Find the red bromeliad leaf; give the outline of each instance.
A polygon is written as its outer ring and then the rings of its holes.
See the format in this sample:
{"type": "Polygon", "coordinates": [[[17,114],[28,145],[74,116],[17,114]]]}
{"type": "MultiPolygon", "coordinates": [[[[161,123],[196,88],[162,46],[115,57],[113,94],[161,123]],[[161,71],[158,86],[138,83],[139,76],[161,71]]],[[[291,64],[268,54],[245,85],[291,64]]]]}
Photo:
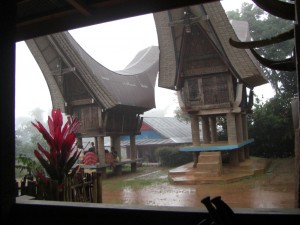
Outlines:
{"type": "Polygon", "coordinates": [[[52,179],[53,176],[54,178],[55,176],[54,170],[51,167],[51,166],[48,161],[43,158],[37,150],[35,150],[34,153],[36,157],[37,157],[41,164],[52,179]]]}
{"type": "Polygon", "coordinates": [[[38,160],[43,157],[41,155],[37,150],[36,150],[34,150],[34,152],[35,156],[39,159],[38,160]]]}
{"type": "Polygon", "coordinates": [[[78,159],[80,155],[81,152],[79,151],[77,152],[75,152],[71,158],[70,156],[70,159],[68,161],[65,169],[67,170],[65,171],[70,171],[68,170],[72,169],[73,166],[78,159]]]}
{"type": "Polygon", "coordinates": [[[50,153],[46,150],[38,143],[38,148],[45,156],[49,162],[49,164],[55,165],[57,160],[54,154],[51,154],[51,150],[50,153]]]}
{"type": "Polygon", "coordinates": [[[77,166],[73,168],[71,172],[71,176],[74,176],[79,169],[80,168],[78,164],[77,166]]]}
{"type": "Polygon", "coordinates": [[[57,129],[58,127],[60,130],[63,124],[63,119],[62,114],[60,110],[61,109],[56,109],[58,110],[52,110],[52,115],[54,127],[54,129],[57,129]]]}
{"type": "Polygon", "coordinates": [[[61,130],[58,128],[56,128],[54,135],[54,144],[58,152],[56,153],[60,155],[61,153],[61,148],[64,141],[63,137],[61,133],[61,130]]]}
{"type": "Polygon", "coordinates": [[[70,153],[72,149],[73,144],[74,145],[76,138],[74,133],[72,133],[68,135],[65,140],[62,147],[66,148],[67,150],[68,148],[68,153],[70,153]]]}
{"type": "Polygon", "coordinates": [[[79,130],[80,126],[80,123],[77,118],[75,118],[72,120],[71,118],[67,118],[71,121],[69,129],[70,134],[71,133],[75,133],[79,130]]]}
{"type": "Polygon", "coordinates": [[[36,149],[34,153],[45,169],[50,178],[54,180],[58,180],[61,184],[65,176],[69,173],[73,166],[79,158],[80,153],[77,149],[74,151],[75,136],[75,132],[80,128],[80,123],[76,118],[68,117],[68,121],[63,127],[63,118],[60,109],[55,110],[53,109],[51,114],[52,118],[49,115],[48,119],[49,133],[39,121],[37,124],[33,124],[43,136],[50,148],[48,151],[38,144],[38,150],[44,155],[42,156],[36,149]]]}
{"type": "Polygon", "coordinates": [[[50,149],[50,157],[53,163],[53,165],[56,165],[57,163],[57,151],[56,146],[52,145],[54,146],[50,149]]]}
{"type": "Polygon", "coordinates": [[[49,131],[52,137],[54,136],[54,125],[52,120],[50,116],[48,116],[48,123],[49,131]]]}
{"type": "Polygon", "coordinates": [[[37,121],[37,124],[36,124],[32,122],[33,126],[37,128],[39,132],[43,135],[44,138],[47,142],[50,147],[53,142],[53,137],[52,137],[41,123],[37,121]]]}
{"type": "Polygon", "coordinates": [[[66,124],[64,125],[61,133],[62,133],[63,138],[65,138],[68,132],[69,132],[68,128],[69,130],[69,124],[68,123],[64,123],[66,124]]]}
{"type": "Polygon", "coordinates": [[[36,170],[36,176],[42,180],[47,186],[48,184],[49,180],[45,177],[43,173],[38,170],[36,170]]]}
{"type": "Polygon", "coordinates": [[[40,152],[42,152],[49,161],[51,160],[51,156],[49,152],[47,151],[38,143],[37,146],[38,144],[38,150],[39,148],[40,152]]]}

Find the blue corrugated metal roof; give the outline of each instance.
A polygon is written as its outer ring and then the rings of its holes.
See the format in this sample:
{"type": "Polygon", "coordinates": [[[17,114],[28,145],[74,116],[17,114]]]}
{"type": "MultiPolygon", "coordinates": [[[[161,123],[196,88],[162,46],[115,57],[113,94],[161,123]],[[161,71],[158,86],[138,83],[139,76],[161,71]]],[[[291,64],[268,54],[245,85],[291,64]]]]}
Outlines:
{"type": "Polygon", "coordinates": [[[191,127],[190,123],[182,122],[177,119],[173,117],[144,117],[143,120],[144,122],[153,128],[153,129],[166,138],[171,138],[179,140],[179,138],[189,138],[192,136],[191,131],[191,127]]]}
{"type": "MultiPolygon", "coordinates": [[[[137,135],[135,140],[136,146],[147,145],[152,145],[173,144],[177,144],[181,143],[183,144],[192,143],[191,127],[190,122],[182,122],[174,117],[143,117],[143,122],[150,126],[152,130],[141,131],[141,135],[137,135]]],[[[129,137],[123,135],[121,142],[121,146],[129,146],[130,144],[129,137]]],[[[201,138],[202,140],[202,132],[200,132],[201,138]]],[[[199,127],[201,124],[199,122],[199,127]]]]}
{"type": "MultiPolygon", "coordinates": [[[[141,140],[136,140],[136,146],[141,146],[158,145],[171,144],[175,144],[177,143],[170,139],[139,139],[141,140]]],[[[121,144],[123,146],[128,146],[130,145],[130,141],[122,141],[121,144]]]]}
{"type": "MultiPolygon", "coordinates": [[[[182,122],[173,117],[144,117],[143,122],[150,126],[153,130],[141,131],[141,135],[136,135],[136,145],[157,145],[165,144],[188,143],[192,143],[192,139],[190,123],[182,122]]],[[[125,146],[130,145],[130,140],[122,138],[121,145],[125,146]]]]}

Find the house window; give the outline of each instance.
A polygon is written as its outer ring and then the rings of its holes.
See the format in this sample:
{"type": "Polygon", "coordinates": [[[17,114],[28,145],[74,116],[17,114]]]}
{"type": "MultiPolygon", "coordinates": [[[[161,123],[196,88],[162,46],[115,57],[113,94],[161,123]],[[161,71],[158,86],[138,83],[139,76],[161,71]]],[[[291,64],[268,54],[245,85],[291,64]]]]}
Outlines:
{"type": "Polygon", "coordinates": [[[202,83],[204,100],[204,104],[206,105],[219,104],[229,102],[229,98],[227,80],[227,76],[223,75],[218,75],[216,76],[211,76],[202,78],[202,83]]]}
{"type": "Polygon", "coordinates": [[[199,94],[198,79],[191,79],[189,80],[188,81],[188,86],[189,100],[192,101],[196,101],[200,99],[199,94]]]}

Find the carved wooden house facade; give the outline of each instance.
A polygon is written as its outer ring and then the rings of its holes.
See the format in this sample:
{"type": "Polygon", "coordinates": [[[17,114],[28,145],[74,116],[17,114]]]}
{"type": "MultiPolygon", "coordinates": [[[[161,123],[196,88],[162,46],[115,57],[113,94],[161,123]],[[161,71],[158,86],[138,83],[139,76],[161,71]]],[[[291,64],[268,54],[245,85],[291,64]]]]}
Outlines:
{"type": "MultiPolygon", "coordinates": [[[[232,145],[243,146],[243,143],[249,143],[248,138],[246,115],[251,109],[252,105],[253,89],[257,86],[268,83],[262,72],[257,61],[253,60],[253,57],[249,51],[231,48],[228,40],[232,37],[238,38],[228,19],[219,1],[210,3],[175,9],[154,14],[158,33],[160,52],[160,67],[159,86],[171,89],[177,91],[179,102],[182,110],[190,115],[193,141],[193,148],[187,150],[195,152],[194,167],[197,167],[199,152],[214,150],[210,148],[201,147],[203,143],[212,145],[217,143],[217,138],[216,117],[221,116],[226,117],[227,125],[227,143],[224,144],[224,149],[229,149],[225,146],[232,145]],[[200,142],[199,118],[202,122],[203,142],[200,142]]],[[[235,149],[230,149],[230,163],[237,164],[249,156],[249,155],[242,146],[235,149]]]]}
{"type": "Polygon", "coordinates": [[[47,82],[52,100],[53,108],[59,108],[68,115],[72,115],[78,117],[81,123],[81,127],[77,136],[79,140],[83,137],[95,137],[98,154],[100,163],[104,163],[104,137],[108,135],[111,139],[111,144],[120,155],[120,136],[125,135],[130,136],[132,153],[131,158],[136,159],[135,144],[135,135],[140,133],[140,129],[142,122],[141,114],[155,107],[154,87],[158,71],[158,57],[159,51],[157,46],[153,46],[140,51],[124,70],[115,72],[109,70],[100,64],[87,54],[68,32],[62,32],[32,39],[25,41],[41,69],[47,82]]]}

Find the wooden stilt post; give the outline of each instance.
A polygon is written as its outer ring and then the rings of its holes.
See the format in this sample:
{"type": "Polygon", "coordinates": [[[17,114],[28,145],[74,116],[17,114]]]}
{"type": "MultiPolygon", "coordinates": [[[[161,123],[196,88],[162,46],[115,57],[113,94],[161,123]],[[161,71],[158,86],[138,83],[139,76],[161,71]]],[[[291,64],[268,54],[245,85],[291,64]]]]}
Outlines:
{"type": "MultiPolygon", "coordinates": [[[[235,114],[231,113],[227,113],[226,115],[227,121],[227,130],[228,140],[228,144],[237,144],[237,140],[236,125],[235,114]]],[[[233,165],[237,165],[239,162],[238,151],[236,150],[231,150],[230,152],[230,156],[229,163],[233,165]]]]}
{"type": "Polygon", "coordinates": [[[202,116],[201,118],[202,124],[203,136],[203,140],[205,144],[211,143],[210,142],[211,140],[210,133],[209,120],[208,116],[202,116]]]}
{"type": "Polygon", "coordinates": [[[211,130],[211,143],[213,143],[217,142],[217,133],[216,120],[216,116],[213,116],[209,117],[209,122],[211,130]]]}
{"type": "MultiPolygon", "coordinates": [[[[248,140],[248,131],[247,116],[246,114],[242,114],[242,118],[243,130],[243,139],[244,141],[248,140]]],[[[245,146],[244,149],[244,153],[245,159],[249,159],[250,157],[250,148],[249,146],[245,146]]]]}
{"type": "MultiPolygon", "coordinates": [[[[130,154],[131,154],[130,156],[132,160],[135,160],[137,157],[136,150],[135,139],[135,135],[130,135],[130,154]]],[[[138,163],[134,162],[132,163],[131,164],[131,172],[136,172],[137,168],[137,164],[138,163]]]]}
{"type": "Polygon", "coordinates": [[[100,137],[96,137],[96,142],[97,142],[96,146],[98,158],[100,164],[105,164],[105,153],[104,138],[103,136],[98,136],[100,137]]]}
{"type": "MultiPolygon", "coordinates": [[[[244,139],[243,130],[242,116],[241,113],[237,113],[235,117],[236,121],[237,137],[237,142],[239,143],[243,142],[244,139]]],[[[240,148],[239,147],[238,152],[239,162],[245,161],[244,147],[240,148]]]]}
{"type": "MultiPolygon", "coordinates": [[[[199,117],[196,115],[190,115],[191,122],[192,138],[193,146],[200,146],[200,136],[199,121],[199,117]]],[[[199,152],[193,152],[193,159],[194,163],[193,164],[193,168],[196,168],[197,166],[199,154],[199,152]]]]}
{"type": "MultiPolygon", "coordinates": [[[[295,43],[295,50],[296,66],[297,78],[298,98],[298,106],[299,107],[300,107],[299,99],[300,89],[300,73],[299,69],[300,53],[300,27],[299,23],[300,13],[300,0],[295,0],[295,17],[296,19],[294,27],[295,43]]],[[[296,130],[295,135],[295,141],[297,141],[296,145],[295,143],[295,175],[296,173],[295,180],[295,186],[296,184],[295,191],[295,196],[296,202],[295,206],[296,208],[300,208],[300,148],[299,140],[300,142],[300,137],[299,126],[296,130]]],[[[299,114],[300,110],[298,109],[298,120],[300,120],[300,118],[299,114]]]]}
{"type": "MultiPolygon", "coordinates": [[[[104,137],[102,136],[100,136],[96,138],[97,146],[96,144],[97,148],[97,153],[100,166],[101,165],[105,164],[105,154],[104,137]]],[[[106,178],[106,167],[102,168],[101,169],[102,177],[106,178]]],[[[97,171],[100,172],[100,171],[101,170],[97,171]]]]}
{"type": "Polygon", "coordinates": [[[93,191],[92,190],[93,194],[93,202],[96,203],[102,203],[102,179],[101,172],[97,171],[98,172],[93,172],[92,175],[93,191]]]}

